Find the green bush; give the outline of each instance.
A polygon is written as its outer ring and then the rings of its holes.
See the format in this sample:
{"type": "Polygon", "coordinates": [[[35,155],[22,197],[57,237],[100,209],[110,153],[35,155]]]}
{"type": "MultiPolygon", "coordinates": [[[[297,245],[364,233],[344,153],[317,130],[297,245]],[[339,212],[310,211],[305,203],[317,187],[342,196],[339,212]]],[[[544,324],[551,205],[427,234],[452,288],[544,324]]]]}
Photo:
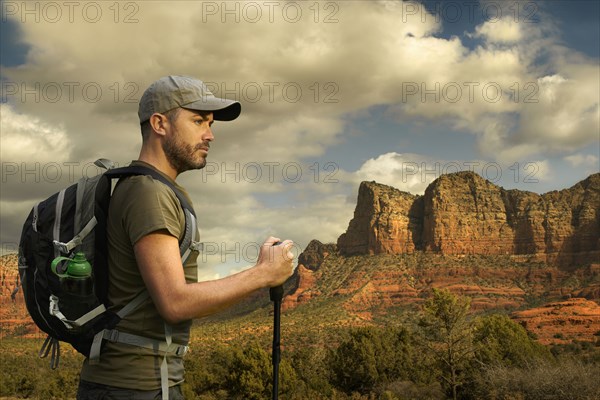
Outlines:
{"type": "Polygon", "coordinates": [[[43,340],[10,338],[0,341],[0,397],[9,397],[32,398],[48,400],[59,399],[74,399],[79,381],[79,375],[83,357],[77,353],[67,344],[61,344],[60,366],[54,370],[50,368],[48,359],[39,359],[38,352],[43,340]]]}
{"type": "Polygon", "coordinates": [[[293,389],[293,395],[292,399],[313,399],[322,398],[319,396],[327,396],[329,399],[333,392],[333,387],[330,382],[331,378],[331,372],[327,366],[327,359],[328,353],[325,349],[312,346],[303,346],[290,355],[291,359],[291,364],[296,372],[297,378],[297,383],[293,389]]]}
{"type": "MultiPolygon", "coordinates": [[[[446,373],[438,363],[440,359],[436,351],[444,346],[443,338],[453,335],[425,335],[409,322],[403,327],[392,327],[399,322],[389,318],[387,327],[350,328],[338,326],[316,330],[305,329],[299,334],[287,331],[280,367],[280,398],[288,400],[393,400],[424,399],[441,400],[448,397],[448,386],[438,379],[446,373]]],[[[459,399],[570,399],[579,400],[600,398],[600,390],[597,378],[600,374],[600,350],[592,343],[574,343],[553,347],[553,354],[532,339],[522,327],[503,315],[490,315],[475,319],[463,339],[468,339],[463,348],[472,352],[471,364],[458,364],[457,375],[463,380],[457,392],[459,399]]],[[[252,332],[228,342],[216,334],[209,341],[193,343],[191,352],[185,357],[186,373],[183,391],[187,400],[254,399],[268,399],[271,395],[272,370],[270,350],[270,330],[262,335],[252,332]]],[[[47,360],[38,359],[37,354],[42,340],[7,338],[0,341],[0,398],[74,399],[77,387],[82,357],[66,345],[62,346],[61,363],[57,370],[51,370],[47,360]]],[[[436,325],[430,319],[421,329],[427,330],[436,325]]],[[[434,307],[446,313],[452,315],[451,308],[434,307]]],[[[453,305],[441,300],[440,306],[453,305]]]]}
{"type": "MultiPolygon", "coordinates": [[[[271,355],[256,342],[251,342],[245,345],[229,346],[221,346],[212,351],[207,357],[186,357],[186,381],[184,390],[187,395],[199,399],[221,398],[258,400],[271,397],[272,387],[272,370],[271,355]]],[[[288,360],[282,360],[279,366],[280,374],[280,394],[284,395],[292,390],[297,384],[296,374],[288,360]]]]}
{"type": "Polygon", "coordinates": [[[530,337],[527,331],[520,325],[512,320],[507,315],[493,314],[475,319],[473,338],[475,358],[478,365],[486,365],[499,364],[507,366],[523,366],[535,359],[540,357],[549,359],[551,355],[547,348],[540,344],[530,337]]]}
{"type": "Polygon", "coordinates": [[[403,366],[408,365],[410,349],[407,330],[392,328],[385,328],[365,327],[352,330],[349,339],[341,343],[338,348],[332,351],[330,357],[330,367],[332,374],[332,379],[335,386],[347,393],[357,392],[363,394],[371,392],[378,385],[391,382],[408,375],[403,366]]]}

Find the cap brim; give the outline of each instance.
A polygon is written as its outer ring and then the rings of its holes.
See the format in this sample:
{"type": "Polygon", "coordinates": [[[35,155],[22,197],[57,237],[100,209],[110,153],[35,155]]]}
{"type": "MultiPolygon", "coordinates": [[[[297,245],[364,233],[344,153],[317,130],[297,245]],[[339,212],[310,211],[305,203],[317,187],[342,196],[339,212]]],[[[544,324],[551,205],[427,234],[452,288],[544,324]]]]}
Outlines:
{"type": "Polygon", "coordinates": [[[209,111],[213,113],[213,119],[221,121],[231,121],[236,119],[241,114],[241,104],[236,101],[214,97],[210,97],[188,104],[182,105],[183,108],[199,111],[209,111]]]}

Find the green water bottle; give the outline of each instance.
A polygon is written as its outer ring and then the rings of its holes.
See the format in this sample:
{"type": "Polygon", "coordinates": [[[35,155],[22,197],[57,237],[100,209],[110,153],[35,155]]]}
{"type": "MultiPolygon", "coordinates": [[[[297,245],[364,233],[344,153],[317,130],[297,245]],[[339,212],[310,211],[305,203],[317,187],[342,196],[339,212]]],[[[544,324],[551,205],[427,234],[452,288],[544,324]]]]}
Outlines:
{"type": "Polygon", "coordinates": [[[83,252],[76,252],[72,258],[66,257],[58,257],[53,260],[51,264],[51,271],[60,278],[61,296],[59,296],[59,307],[62,313],[70,320],[75,320],[86,313],[97,303],[97,299],[94,293],[94,288],[92,276],[92,266],[87,260],[83,252]]]}

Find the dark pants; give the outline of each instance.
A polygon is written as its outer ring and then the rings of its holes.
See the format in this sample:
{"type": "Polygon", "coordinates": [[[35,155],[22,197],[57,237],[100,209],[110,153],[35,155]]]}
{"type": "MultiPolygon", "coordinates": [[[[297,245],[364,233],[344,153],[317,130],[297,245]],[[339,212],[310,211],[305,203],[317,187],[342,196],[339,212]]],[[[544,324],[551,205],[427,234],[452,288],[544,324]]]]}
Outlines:
{"type": "MultiPolygon", "coordinates": [[[[118,388],[99,384],[85,381],[80,381],[77,396],[77,400],[162,400],[162,393],[161,389],[148,391],[129,389],[118,388]]],[[[181,387],[178,385],[169,388],[169,400],[185,400],[181,392],[181,387]]]]}

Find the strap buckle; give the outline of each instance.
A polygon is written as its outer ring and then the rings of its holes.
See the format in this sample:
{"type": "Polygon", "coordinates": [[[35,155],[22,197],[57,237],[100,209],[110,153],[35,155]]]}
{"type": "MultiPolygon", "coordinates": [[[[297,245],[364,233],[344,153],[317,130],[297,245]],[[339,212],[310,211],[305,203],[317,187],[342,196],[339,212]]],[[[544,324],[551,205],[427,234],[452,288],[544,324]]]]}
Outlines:
{"type": "Polygon", "coordinates": [[[59,242],[61,241],[54,240],[53,243],[54,248],[60,252],[64,254],[68,254],[70,252],[70,248],[69,248],[67,243],[59,242]]]}
{"type": "Polygon", "coordinates": [[[185,356],[187,353],[189,349],[189,346],[185,346],[179,345],[181,346],[178,346],[175,352],[175,355],[181,357],[185,356]]]}

